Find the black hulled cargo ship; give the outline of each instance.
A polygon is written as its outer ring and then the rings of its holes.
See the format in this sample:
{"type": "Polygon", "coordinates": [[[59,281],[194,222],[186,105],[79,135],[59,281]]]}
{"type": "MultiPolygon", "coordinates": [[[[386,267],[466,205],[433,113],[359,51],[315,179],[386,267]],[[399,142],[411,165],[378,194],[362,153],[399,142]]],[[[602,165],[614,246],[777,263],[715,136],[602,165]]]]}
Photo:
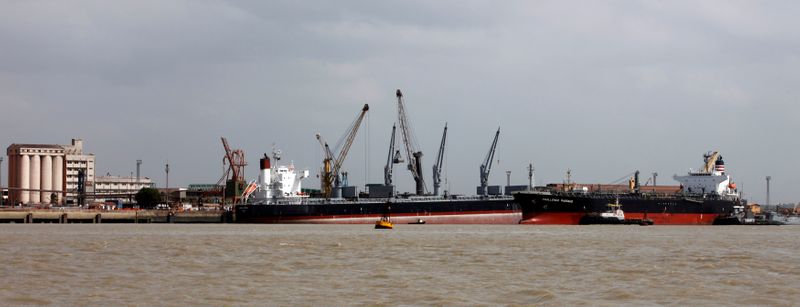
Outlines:
{"type": "Polygon", "coordinates": [[[708,225],[722,222],[740,214],[746,202],[740,198],[735,185],[725,171],[724,163],[718,152],[711,152],[704,155],[705,161],[703,169],[698,172],[690,171],[687,176],[675,176],[674,179],[681,183],[678,191],[670,194],[646,192],[639,188],[637,173],[627,193],[618,193],[607,191],[588,191],[568,185],[560,189],[551,188],[513,194],[522,210],[521,224],[579,224],[582,218],[588,215],[593,215],[607,210],[609,203],[618,202],[625,214],[626,218],[652,220],[655,225],[708,225]]]}
{"type": "MultiPolygon", "coordinates": [[[[262,160],[258,182],[251,183],[253,198],[244,204],[235,206],[236,221],[247,223],[335,223],[348,224],[359,223],[370,224],[384,216],[389,216],[394,223],[419,223],[423,221],[428,224],[517,224],[521,217],[521,211],[512,196],[499,195],[499,187],[486,185],[500,131],[498,127],[488,154],[480,167],[481,185],[477,196],[438,195],[441,181],[440,176],[442,169],[447,128],[446,124],[437,158],[433,168],[433,179],[434,195],[426,195],[424,182],[422,178],[422,152],[417,149],[406,113],[401,91],[397,90],[398,121],[407,161],[402,159],[400,150],[395,150],[395,126],[392,130],[383,184],[368,185],[367,195],[355,192],[354,187],[348,187],[346,178],[340,168],[363,118],[370,106],[365,105],[343,137],[343,145],[336,155],[317,133],[317,139],[322,146],[325,156],[320,174],[321,194],[313,198],[301,192],[300,181],[308,176],[308,171],[296,172],[293,165],[272,167],[266,154],[262,160]],[[397,195],[392,184],[393,165],[406,162],[416,185],[416,195],[397,195]]],[[[279,156],[273,151],[273,159],[278,162],[279,156]]]]}
{"type": "Polygon", "coordinates": [[[521,212],[513,197],[500,195],[474,196],[414,196],[404,195],[394,196],[393,187],[373,186],[371,192],[384,197],[361,198],[349,193],[345,197],[325,198],[314,198],[301,191],[301,180],[308,176],[308,171],[296,171],[293,165],[272,167],[269,157],[261,158],[261,170],[258,181],[251,183],[253,187],[251,194],[245,195],[251,200],[244,204],[235,206],[235,218],[238,223],[303,223],[336,224],[370,224],[388,214],[394,223],[418,223],[422,219],[428,224],[517,224],[521,218],[521,212]]]}
{"type": "Polygon", "coordinates": [[[484,198],[476,197],[420,197],[389,199],[340,200],[306,199],[299,203],[248,204],[236,206],[236,221],[246,223],[303,223],[336,224],[372,224],[387,212],[395,224],[417,223],[421,218],[428,224],[517,224],[521,217],[519,206],[515,204],[512,197],[497,196],[484,198]]]}

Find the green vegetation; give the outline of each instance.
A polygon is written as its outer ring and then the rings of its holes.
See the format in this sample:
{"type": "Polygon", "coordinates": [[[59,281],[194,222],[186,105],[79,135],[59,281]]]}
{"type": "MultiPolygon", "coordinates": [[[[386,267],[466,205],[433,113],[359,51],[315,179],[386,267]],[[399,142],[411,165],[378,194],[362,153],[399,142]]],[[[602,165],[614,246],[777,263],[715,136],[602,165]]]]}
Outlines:
{"type": "Polygon", "coordinates": [[[141,188],[135,196],[136,202],[138,203],[139,207],[145,209],[149,209],[154,208],[157,204],[161,202],[161,195],[157,189],[149,188],[141,188]]]}

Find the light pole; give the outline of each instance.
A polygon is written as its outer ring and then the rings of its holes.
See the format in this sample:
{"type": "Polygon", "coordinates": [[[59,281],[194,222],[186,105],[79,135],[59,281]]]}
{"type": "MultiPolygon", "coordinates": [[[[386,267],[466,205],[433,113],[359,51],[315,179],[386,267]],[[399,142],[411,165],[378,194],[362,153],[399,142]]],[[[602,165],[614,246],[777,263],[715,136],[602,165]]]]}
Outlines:
{"type": "Polygon", "coordinates": [[[169,164],[167,163],[165,168],[166,176],[166,202],[168,206],[169,204],[170,197],[169,184],[169,164]]]}

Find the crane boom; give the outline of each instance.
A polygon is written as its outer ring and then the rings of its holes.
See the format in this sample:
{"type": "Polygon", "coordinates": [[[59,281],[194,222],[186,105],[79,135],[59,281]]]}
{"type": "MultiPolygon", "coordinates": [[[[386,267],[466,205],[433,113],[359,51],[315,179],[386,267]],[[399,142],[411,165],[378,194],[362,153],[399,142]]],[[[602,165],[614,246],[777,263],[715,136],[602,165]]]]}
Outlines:
{"type": "Polygon", "coordinates": [[[481,195],[485,196],[487,195],[488,179],[491,169],[495,152],[500,130],[499,126],[496,133],[492,144],[485,158],[483,163],[480,167],[480,181],[481,195]]]}
{"type": "Polygon", "coordinates": [[[714,170],[715,164],[719,156],[719,152],[718,151],[714,151],[708,153],[704,156],[706,164],[704,166],[702,172],[706,173],[710,173],[714,170]]]}
{"type": "Polygon", "coordinates": [[[447,122],[446,124],[443,133],[441,142],[436,161],[433,167],[433,181],[434,195],[439,195],[439,191],[441,183],[441,174],[445,148],[447,131],[447,122]]]}
{"type": "Polygon", "coordinates": [[[329,182],[337,181],[335,177],[332,172],[332,164],[334,160],[334,156],[328,145],[324,140],[321,135],[322,134],[317,133],[316,138],[321,146],[325,156],[323,159],[323,165],[320,178],[321,188],[324,195],[330,195],[332,191],[330,192],[331,186],[326,184],[329,182]],[[332,175],[335,178],[331,178],[332,175]]]}
{"type": "Polygon", "coordinates": [[[398,89],[396,92],[396,96],[398,100],[398,121],[400,125],[402,135],[408,160],[408,168],[414,178],[416,186],[416,195],[423,195],[425,192],[425,186],[421,171],[421,161],[423,154],[422,152],[417,150],[416,142],[412,133],[411,127],[406,114],[404,105],[402,92],[398,89]]]}
{"type": "Polygon", "coordinates": [[[395,150],[396,125],[393,125],[390,141],[388,154],[387,161],[386,165],[384,169],[384,178],[386,186],[391,186],[393,182],[393,165],[395,164],[404,162],[402,158],[399,150],[395,150]]]}
{"type": "Polygon", "coordinates": [[[362,109],[359,115],[349,128],[345,134],[345,141],[338,155],[334,156],[327,143],[324,143],[318,133],[318,139],[323,146],[325,151],[326,157],[323,162],[324,166],[322,176],[322,192],[326,198],[330,198],[333,193],[334,187],[334,182],[336,181],[336,187],[338,187],[338,180],[337,180],[340,169],[354,140],[358,130],[369,108],[368,104],[365,104],[362,109]]]}
{"type": "Polygon", "coordinates": [[[227,177],[228,174],[231,174],[231,178],[226,184],[226,198],[230,196],[235,204],[239,199],[239,190],[243,189],[244,181],[244,168],[247,164],[244,156],[244,152],[240,149],[231,149],[226,138],[221,136],[222,143],[225,150],[225,157],[223,160],[223,165],[227,159],[228,163],[228,167],[222,177],[227,177]]]}
{"type": "MultiPolygon", "coordinates": [[[[221,141],[222,141],[225,152],[225,156],[230,165],[228,170],[230,171],[233,167],[232,168],[233,164],[232,162],[234,158],[233,157],[233,153],[226,138],[225,137],[221,137],[221,141]]],[[[236,175],[234,172],[234,177],[235,179],[236,175]]]]}

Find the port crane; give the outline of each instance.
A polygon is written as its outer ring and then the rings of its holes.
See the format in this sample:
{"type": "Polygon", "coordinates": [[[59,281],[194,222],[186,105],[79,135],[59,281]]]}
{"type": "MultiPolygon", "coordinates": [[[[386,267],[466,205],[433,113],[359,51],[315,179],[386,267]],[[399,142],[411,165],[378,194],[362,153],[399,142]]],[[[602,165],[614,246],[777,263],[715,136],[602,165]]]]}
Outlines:
{"type": "Polygon", "coordinates": [[[416,195],[424,195],[425,191],[425,183],[421,172],[422,166],[421,160],[423,155],[422,151],[417,150],[416,140],[413,133],[405,111],[402,93],[399,88],[396,92],[396,96],[398,100],[398,121],[400,125],[402,135],[408,161],[408,168],[411,173],[416,185],[416,195]]]}
{"type": "Polygon", "coordinates": [[[436,161],[433,167],[433,183],[434,195],[439,195],[439,191],[441,184],[441,174],[445,148],[447,131],[447,124],[446,122],[444,129],[441,142],[436,161]]]}
{"type": "Polygon", "coordinates": [[[323,161],[323,168],[321,174],[321,186],[322,192],[325,198],[329,198],[339,195],[334,195],[335,190],[339,189],[339,172],[341,167],[354,140],[358,130],[369,108],[368,104],[365,104],[356,119],[351,123],[344,136],[344,142],[338,154],[334,155],[330,148],[319,133],[315,136],[322,146],[325,153],[325,157],[323,161]]]}
{"type": "Polygon", "coordinates": [[[491,169],[494,156],[499,135],[500,131],[499,126],[496,133],[492,144],[485,158],[483,163],[480,167],[480,195],[485,196],[489,193],[487,193],[488,180],[491,169]]]}
{"type": "Polygon", "coordinates": [[[234,205],[239,199],[241,192],[244,188],[244,170],[247,163],[244,156],[244,152],[240,149],[231,149],[227,140],[225,137],[220,137],[225,151],[225,156],[223,159],[223,163],[225,170],[223,174],[223,178],[227,179],[225,185],[225,198],[232,197],[234,205]]]}
{"type": "Polygon", "coordinates": [[[395,149],[396,125],[393,125],[390,141],[388,155],[387,159],[387,163],[384,169],[384,182],[386,186],[391,186],[393,183],[393,165],[405,162],[402,158],[400,151],[395,149]]]}

